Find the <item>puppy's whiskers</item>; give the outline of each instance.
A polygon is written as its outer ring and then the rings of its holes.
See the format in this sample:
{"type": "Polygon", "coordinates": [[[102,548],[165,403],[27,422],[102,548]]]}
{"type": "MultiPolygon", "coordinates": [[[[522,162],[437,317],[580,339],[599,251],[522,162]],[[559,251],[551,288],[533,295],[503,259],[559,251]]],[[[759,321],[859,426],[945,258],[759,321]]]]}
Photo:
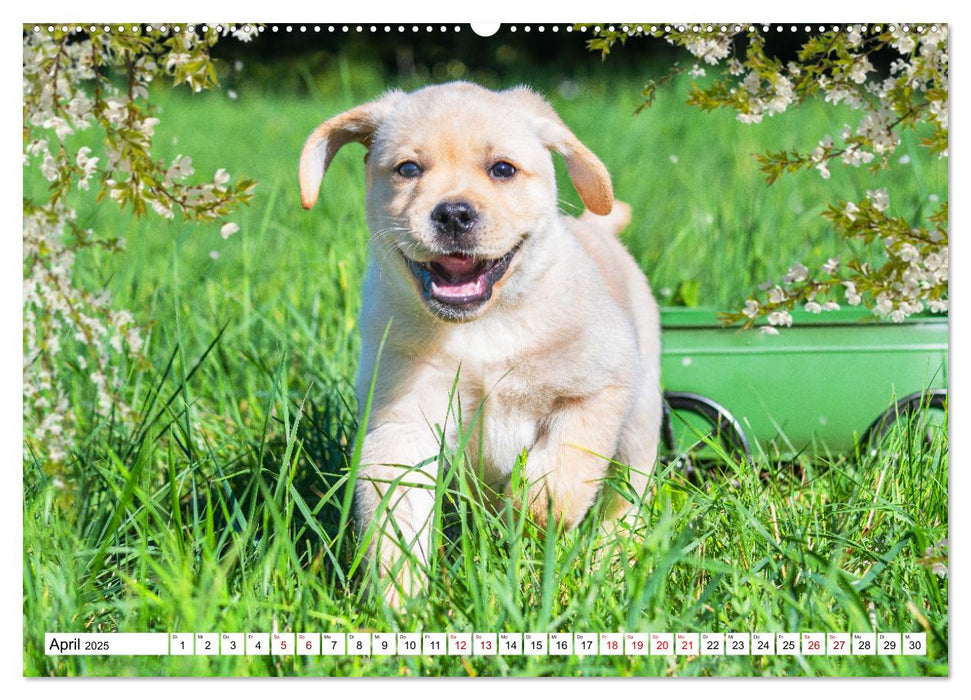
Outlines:
{"type": "Polygon", "coordinates": [[[371,231],[371,236],[372,240],[380,243],[389,242],[393,245],[397,245],[396,234],[408,233],[409,229],[405,227],[395,226],[382,228],[371,231]]]}

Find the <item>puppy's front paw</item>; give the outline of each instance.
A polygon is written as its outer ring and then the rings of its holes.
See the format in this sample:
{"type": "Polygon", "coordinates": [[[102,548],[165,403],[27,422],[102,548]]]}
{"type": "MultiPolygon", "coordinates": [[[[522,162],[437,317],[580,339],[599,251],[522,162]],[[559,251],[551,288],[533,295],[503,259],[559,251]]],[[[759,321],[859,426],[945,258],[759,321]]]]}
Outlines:
{"type": "MultiPolygon", "coordinates": [[[[391,607],[400,608],[404,598],[419,595],[424,586],[434,499],[435,475],[416,467],[406,467],[390,464],[371,464],[362,469],[356,487],[356,506],[358,523],[366,540],[367,556],[373,563],[377,589],[391,607]]],[[[374,449],[375,442],[365,444],[365,454],[374,449]]]]}
{"type": "Polygon", "coordinates": [[[403,563],[395,575],[382,575],[380,584],[383,597],[387,605],[396,610],[401,610],[404,606],[406,601],[421,596],[425,589],[426,581],[424,574],[415,566],[409,563],[403,563]]]}

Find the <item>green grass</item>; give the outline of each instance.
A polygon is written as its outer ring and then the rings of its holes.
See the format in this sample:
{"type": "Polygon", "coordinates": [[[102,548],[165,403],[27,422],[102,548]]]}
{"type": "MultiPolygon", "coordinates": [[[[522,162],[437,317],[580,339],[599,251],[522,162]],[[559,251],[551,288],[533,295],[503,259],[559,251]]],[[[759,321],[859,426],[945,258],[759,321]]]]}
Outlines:
{"type": "MultiPolygon", "coordinates": [[[[83,284],[110,287],[116,305],[151,323],[147,367],[132,370],[129,387],[142,421],[133,428],[93,417],[83,378],[64,371],[81,425],[76,454],[58,481],[44,471],[42,444],[24,474],[24,674],[42,675],[947,675],[947,581],[932,573],[923,557],[947,536],[947,430],[931,435],[902,424],[879,452],[781,464],[760,453],[752,465],[725,456],[702,484],[685,481],[674,467],[659,467],[639,531],[604,535],[592,520],[562,538],[537,531],[511,510],[486,513],[461,479],[443,480],[438,495],[442,528],[426,594],[396,614],[365,593],[369,572],[348,516],[346,485],[358,426],[351,384],[359,345],[355,319],[366,258],[361,147],[350,146],[336,158],[315,211],[300,209],[295,167],[303,139],[323,118],[377,94],[384,86],[346,82],[339,91],[307,101],[241,90],[241,97],[162,95],[156,157],[191,154],[200,175],[224,168],[261,182],[253,205],[234,218],[241,231],[225,242],[216,228],[135,219],[79,198],[80,224],[128,239],[127,253],[112,257],[91,249],[78,258],[77,273],[83,284]],[[258,657],[54,658],[41,652],[45,631],[85,631],[863,631],[875,629],[928,632],[928,657],[500,658],[271,659],[258,657]]],[[[753,127],[680,105],[677,89],[636,119],[637,79],[583,83],[578,100],[557,99],[553,84],[541,84],[569,125],[609,165],[618,197],[632,204],[635,219],[624,237],[664,301],[692,299],[722,307],[738,303],[754,285],[798,262],[819,263],[839,251],[819,212],[836,197],[863,198],[866,189],[890,187],[893,213],[918,217],[933,196],[947,198],[946,164],[928,161],[910,139],[900,148],[912,164],[876,174],[834,168],[831,181],[806,172],[766,188],[751,153],[797,146],[807,148],[851,119],[844,112],[812,106],[753,127]]],[[[579,211],[579,200],[564,178],[561,193],[566,209],[579,211]]],[[[466,469],[460,455],[447,455],[450,474],[466,469]]]]}

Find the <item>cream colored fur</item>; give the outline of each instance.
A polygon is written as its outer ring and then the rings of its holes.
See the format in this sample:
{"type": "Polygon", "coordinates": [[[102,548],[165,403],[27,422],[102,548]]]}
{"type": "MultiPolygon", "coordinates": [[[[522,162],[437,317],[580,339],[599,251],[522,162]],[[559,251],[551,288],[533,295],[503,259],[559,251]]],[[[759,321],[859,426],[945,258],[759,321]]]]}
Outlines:
{"type": "MultiPolygon", "coordinates": [[[[628,205],[614,201],[609,172],[539,96],[524,87],[497,93],[468,83],[451,83],[407,94],[396,91],[323,122],[308,139],[299,164],[303,206],[314,206],[324,172],[338,149],[353,140],[367,145],[367,220],[370,231],[370,263],[364,284],[361,318],[362,348],[356,391],[362,408],[368,394],[381,340],[391,324],[379,365],[356,493],[356,513],[362,530],[374,533],[370,550],[385,577],[384,593],[392,605],[420,589],[428,545],[440,446],[434,426],[456,426],[447,402],[457,373],[462,418],[468,423],[485,402],[468,455],[484,483],[500,494],[508,493],[511,471],[524,448],[528,451],[526,471],[530,486],[527,506],[537,523],[546,523],[548,511],[565,529],[576,525],[593,506],[612,460],[629,466],[632,489],[643,495],[656,458],[661,416],[659,314],[642,271],[614,235],[630,221],[628,205]],[[479,212],[473,235],[475,259],[496,260],[519,246],[488,301],[456,320],[431,308],[408,261],[427,264],[446,252],[430,218],[437,203],[461,199],[479,212]],[[551,153],[561,153],[587,211],[577,218],[560,214],[551,153]],[[516,176],[499,182],[489,169],[501,159],[516,167],[516,176]],[[395,170],[404,160],[421,164],[421,177],[404,178],[395,170]],[[411,563],[402,561],[401,547],[412,553],[411,563]]],[[[631,504],[612,491],[605,493],[607,517],[623,516],[631,504]]]]}

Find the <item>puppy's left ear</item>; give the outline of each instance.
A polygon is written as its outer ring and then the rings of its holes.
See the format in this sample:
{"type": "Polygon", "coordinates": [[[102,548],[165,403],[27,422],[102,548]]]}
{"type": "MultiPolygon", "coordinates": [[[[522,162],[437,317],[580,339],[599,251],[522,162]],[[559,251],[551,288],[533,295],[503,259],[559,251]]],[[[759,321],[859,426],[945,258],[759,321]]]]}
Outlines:
{"type": "Polygon", "coordinates": [[[304,145],[299,164],[299,179],[302,205],[306,209],[312,208],[316,202],[323,177],[337,151],[346,144],[357,141],[370,148],[371,139],[381,122],[390,110],[392,105],[402,93],[398,91],[392,91],[381,98],[372,102],[361,105],[329,119],[317,127],[308,138],[304,145]]]}
{"type": "Polygon", "coordinates": [[[611,212],[613,205],[613,189],[609,173],[601,161],[572,132],[548,103],[540,96],[529,88],[521,87],[504,92],[530,111],[537,117],[537,128],[541,139],[546,147],[559,153],[566,159],[569,175],[581,199],[588,210],[597,215],[606,215],[611,212]]]}

